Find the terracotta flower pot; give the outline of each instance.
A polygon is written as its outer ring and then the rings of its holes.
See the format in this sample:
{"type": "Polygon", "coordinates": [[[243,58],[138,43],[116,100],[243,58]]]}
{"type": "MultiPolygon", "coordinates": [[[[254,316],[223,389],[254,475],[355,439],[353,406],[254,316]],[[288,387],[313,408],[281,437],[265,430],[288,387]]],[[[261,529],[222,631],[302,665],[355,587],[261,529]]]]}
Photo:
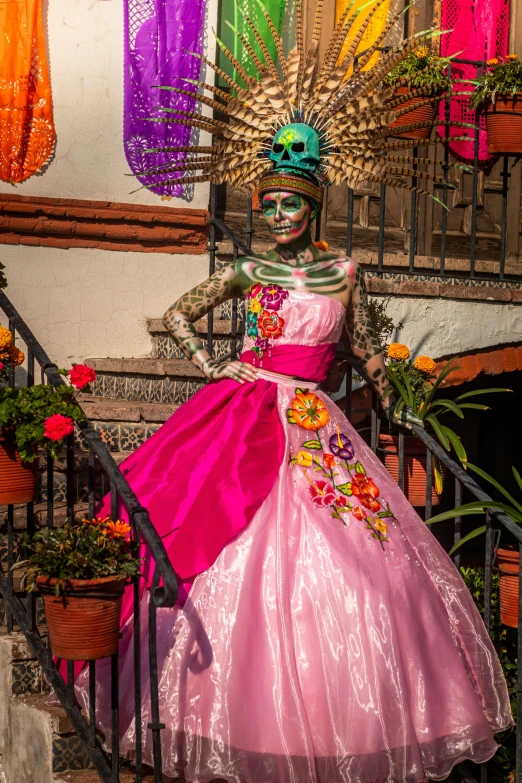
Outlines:
{"type": "Polygon", "coordinates": [[[14,504],[32,502],[36,499],[36,481],[38,464],[36,459],[33,463],[23,463],[14,443],[4,438],[0,432],[0,505],[14,504]]]}
{"type": "MultiPolygon", "coordinates": [[[[407,112],[390,124],[388,127],[392,128],[414,123],[428,121],[433,122],[437,115],[439,102],[435,102],[430,104],[426,104],[407,112]]],[[[393,135],[401,138],[412,139],[429,139],[431,134],[431,126],[410,131],[401,132],[393,135]]],[[[401,110],[411,105],[413,107],[425,98],[418,97],[407,100],[399,107],[401,110]]],[[[403,95],[411,91],[408,87],[403,86],[396,89],[396,95],[403,95]]]]}
{"type": "MultiPolygon", "coordinates": [[[[412,506],[426,506],[426,465],[427,455],[426,448],[422,441],[412,435],[405,435],[404,442],[404,493],[412,506]]],[[[399,437],[385,434],[380,434],[380,444],[384,451],[384,464],[394,481],[398,483],[399,464],[398,449],[399,437]]],[[[440,497],[433,486],[431,496],[431,501],[433,506],[440,504],[440,497]]]]}
{"type": "Polygon", "coordinates": [[[500,584],[500,619],[503,624],[510,627],[517,628],[518,624],[519,579],[519,553],[518,549],[505,549],[499,548],[497,554],[497,561],[500,574],[499,582],[500,584]]]}
{"type": "Polygon", "coordinates": [[[522,154],[522,92],[508,99],[497,98],[495,105],[489,103],[486,108],[487,147],[490,154],[506,154],[517,155],[522,154]]]}
{"type": "Polygon", "coordinates": [[[109,656],[117,652],[122,599],[125,579],[117,576],[89,580],[69,579],[64,593],[56,597],[54,591],[57,580],[40,575],[36,581],[43,600],[53,655],[69,660],[95,660],[109,656]]]}

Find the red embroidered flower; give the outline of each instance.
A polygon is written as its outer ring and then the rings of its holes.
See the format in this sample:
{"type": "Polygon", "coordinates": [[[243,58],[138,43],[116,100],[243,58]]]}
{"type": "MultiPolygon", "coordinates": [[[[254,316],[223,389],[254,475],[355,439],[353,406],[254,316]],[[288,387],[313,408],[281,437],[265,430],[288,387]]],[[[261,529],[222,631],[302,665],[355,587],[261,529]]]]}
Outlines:
{"type": "Polygon", "coordinates": [[[380,508],[380,504],[376,499],[379,494],[379,489],[371,479],[359,473],[354,476],[352,480],[352,493],[357,497],[362,505],[374,512],[380,508]]]}
{"type": "Polygon", "coordinates": [[[336,499],[333,487],[326,480],[318,479],[309,484],[308,489],[308,493],[314,504],[319,507],[329,507],[334,503],[336,499]]]}
{"type": "Polygon", "coordinates": [[[248,298],[255,298],[263,290],[263,286],[262,285],[258,283],[259,284],[253,284],[250,288],[248,296],[248,298]]]}
{"type": "Polygon", "coordinates": [[[277,313],[264,310],[259,314],[258,321],[258,325],[264,337],[267,338],[278,339],[283,333],[284,319],[277,315],[277,313]]]}
{"type": "Polygon", "coordinates": [[[343,496],[338,496],[335,501],[335,505],[339,507],[346,507],[347,505],[347,501],[345,497],[343,496]]]}
{"type": "Polygon", "coordinates": [[[96,372],[90,367],[84,364],[76,364],[68,373],[72,384],[78,389],[82,389],[90,383],[96,381],[96,372]]]}
{"type": "Polygon", "coordinates": [[[45,437],[53,441],[58,441],[71,434],[74,432],[74,424],[72,419],[61,414],[54,414],[45,420],[44,425],[45,426],[44,433],[45,437]]]}
{"type": "Polygon", "coordinates": [[[326,468],[330,469],[334,467],[336,463],[335,464],[335,459],[333,455],[327,453],[323,455],[323,463],[326,468]]]}
{"type": "Polygon", "coordinates": [[[362,508],[358,506],[354,508],[353,508],[352,512],[355,517],[361,521],[367,520],[368,516],[368,515],[366,511],[362,508]]]}

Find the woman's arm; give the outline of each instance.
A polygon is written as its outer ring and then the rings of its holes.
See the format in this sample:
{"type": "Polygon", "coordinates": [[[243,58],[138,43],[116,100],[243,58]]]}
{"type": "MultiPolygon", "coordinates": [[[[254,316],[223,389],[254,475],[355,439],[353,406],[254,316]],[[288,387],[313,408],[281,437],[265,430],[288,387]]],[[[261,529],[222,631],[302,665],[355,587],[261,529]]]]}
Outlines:
{"type": "Polygon", "coordinates": [[[214,380],[230,377],[240,383],[256,380],[257,371],[254,366],[240,361],[220,360],[211,357],[204,347],[202,340],[192,324],[220,304],[243,293],[234,266],[227,266],[185,294],[168,309],[163,318],[163,323],[185,355],[189,359],[201,370],[207,378],[214,380]]]}
{"type": "Polygon", "coordinates": [[[362,270],[358,264],[355,274],[354,287],[350,305],[347,311],[347,329],[350,342],[350,348],[353,353],[360,361],[367,375],[380,397],[387,418],[405,426],[411,429],[411,423],[423,425],[419,418],[407,407],[402,408],[398,416],[395,412],[396,398],[391,392],[390,385],[386,371],[383,353],[375,331],[368,305],[368,297],[362,270]]]}

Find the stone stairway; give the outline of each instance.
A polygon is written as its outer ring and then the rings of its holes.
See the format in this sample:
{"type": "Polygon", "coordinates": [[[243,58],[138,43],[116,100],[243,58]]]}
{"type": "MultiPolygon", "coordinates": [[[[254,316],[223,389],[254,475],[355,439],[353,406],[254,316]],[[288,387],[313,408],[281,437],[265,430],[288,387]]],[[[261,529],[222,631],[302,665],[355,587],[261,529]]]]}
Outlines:
{"type": "MultiPolygon", "coordinates": [[[[90,395],[81,395],[80,401],[85,412],[116,459],[122,459],[149,438],[172,414],[183,403],[205,385],[204,375],[189,361],[185,358],[159,319],[152,319],[147,323],[153,346],[151,356],[144,358],[87,358],[85,362],[96,370],[97,378],[90,395]]],[[[213,355],[222,356],[230,352],[232,343],[230,309],[228,302],[215,314],[213,355]]],[[[205,318],[195,324],[206,345],[207,322],[205,318]]],[[[80,448],[87,448],[79,439],[80,448]]]]}

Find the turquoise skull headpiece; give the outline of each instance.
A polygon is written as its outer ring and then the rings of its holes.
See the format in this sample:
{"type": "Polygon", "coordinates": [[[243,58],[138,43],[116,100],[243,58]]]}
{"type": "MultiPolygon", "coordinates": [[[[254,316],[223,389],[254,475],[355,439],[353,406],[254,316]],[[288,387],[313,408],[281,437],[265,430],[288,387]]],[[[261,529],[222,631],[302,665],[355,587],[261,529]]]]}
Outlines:
{"type": "Polygon", "coordinates": [[[269,157],[274,164],[274,170],[284,169],[291,172],[313,174],[320,164],[320,145],[318,133],[310,125],[303,123],[291,123],[279,129],[274,137],[269,157]]]}

